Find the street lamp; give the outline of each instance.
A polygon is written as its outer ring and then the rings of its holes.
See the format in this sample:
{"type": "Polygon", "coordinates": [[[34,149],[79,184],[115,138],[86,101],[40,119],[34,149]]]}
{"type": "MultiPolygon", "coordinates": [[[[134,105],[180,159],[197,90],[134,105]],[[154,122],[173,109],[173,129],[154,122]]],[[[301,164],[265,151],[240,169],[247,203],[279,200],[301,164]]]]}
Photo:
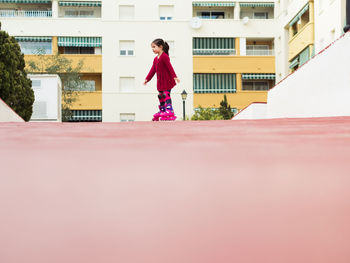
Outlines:
{"type": "Polygon", "coordinates": [[[185,120],[185,103],[187,96],[187,94],[185,90],[184,89],[182,93],[181,94],[181,95],[183,102],[183,120],[185,120]]]}
{"type": "Polygon", "coordinates": [[[345,33],[349,31],[350,29],[350,0],[347,0],[346,3],[346,26],[344,27],[344,31],[345,33]]]}

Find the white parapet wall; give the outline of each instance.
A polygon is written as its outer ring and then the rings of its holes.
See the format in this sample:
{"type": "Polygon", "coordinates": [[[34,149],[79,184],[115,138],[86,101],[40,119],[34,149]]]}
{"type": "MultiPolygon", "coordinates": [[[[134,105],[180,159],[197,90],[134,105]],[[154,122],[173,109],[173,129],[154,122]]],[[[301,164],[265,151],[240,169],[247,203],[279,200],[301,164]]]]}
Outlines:
{"type": "Polygon", "coordinates": [[[24,122],[24,120],[16,113],[1,99],[0,100],[0,122],[24,122]]]}
{"type": "Polygon", "coordinates": [[[350,33],[347,33],[324,50],[292,74],[282,81],[268,93],[267,114],[266,118],[286,118],[309,117],[349,116],[350,116],[350,54],[349,50],[350,46],[350,33]]]}
{"type": "Polygon", "coordinates": [[[266,113],[267,105],[268,104],[264,103],[256,102],[258,103],[253,103],[249,105],[249,106],[242,110],[236,115],[235,115],[233,119],[235,120],[250,119],[265,119],[266,117],[266,113]]]}
{"type": "Polygon", "coordinates": [[[61,104],[62,85],[61,80],[59,76],[55,74],[31,74],[27,76],[32,80],[32,88],[34,92],[35,100],[33,106],[33,113],[31,117],[30,121],[46,121],[61,122],[61,104]]]}

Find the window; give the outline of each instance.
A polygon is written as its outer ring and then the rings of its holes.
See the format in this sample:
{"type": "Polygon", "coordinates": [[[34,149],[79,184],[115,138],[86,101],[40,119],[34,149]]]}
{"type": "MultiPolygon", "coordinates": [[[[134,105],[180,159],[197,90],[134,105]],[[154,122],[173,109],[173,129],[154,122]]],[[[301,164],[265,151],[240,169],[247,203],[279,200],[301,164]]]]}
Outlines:
{"type": "Polygon", "coordinates": [[[120,51],[120,55],[123,56],[134,56],[135,41],[120,41],[119,45],[120,51]]]}
{"type": "Polygon", "coordinates": [[[160,20],[172,20],[174,15],[174,6],[171,5],[167,6],[163,5],[165,6],[159,6],[159,12],[160,20]]]}
{"type": "Polygon", "coordinates": [[[221,11],[206,11],[202,12],[197,12],[197,16],[203,19],[224,19],[225,17],[225,12],[221,11]]]}
{"type": "Polygon", "coordinates": [[[269,89],[269,85],[268,81],[243,81],[243,90],[256,91],[262,91],[267,90],[269,89]]]}
{"type": "Polygon", "coordinates": [[[133,5],[120,5],[119,8],[119,19],[122,20],[133,20],[135,16],[135,9],[133,5]]]}
{"type": "Polygon", "coordinates": [[[64,47],[63,54],[95,54],[95,48],[93,47],[64,47]]]}
{"type": "Polygon", "coordinates": [[[254,15],[254,19],[268,19],[268,13],[266,12],[255,12],[254,15]]]}
{"type": "Polygon", "coordinates": [[[52,54],[52,42],[34,42],[21,41],[17,42],[19,43],[22,53],[26,55],[39,54],[52,54]]]}
{"type": "Polygon", "coordinates": [[[235,45],[235,38],[193,38],[193,55],[234,55],[236,54],[235,45]]]}
{"type": "Polygon", "coordinates": [[[120,92],[135,92],[135,78],[133,77],[120,77],[119,88],[120,92]]]}
{"type": "Polygon", "coordinates": [[[194,93],[235,93],[236,91],[236,74],[208,74],[202,73],[198,74],[196,72],[193,76],[194,93]]]}
{"type": "Polygon", "coordinates": [[[32,80],[32,87],[33,89],[37,89],[41,88],[41,80],[32,80]]]}
{"type": "Polygon", "coordinates": [[[94,17],[94,11],[92,10],[65,10],[64,16],[67,17],[94,17]]]}
{"type": "Polygon", "coordinates": [[[121,113],[120,116],[120,121],[123,122],[131,122],[135,121],[135,113],[121,113]]]}
{"type": "Polygon", "coordinates": [[[96,91],[96,84],[94,80],[82,80],[82,85],[81,85],[79,90],[82,91],[86,91],[91,92],[96,91]]]}

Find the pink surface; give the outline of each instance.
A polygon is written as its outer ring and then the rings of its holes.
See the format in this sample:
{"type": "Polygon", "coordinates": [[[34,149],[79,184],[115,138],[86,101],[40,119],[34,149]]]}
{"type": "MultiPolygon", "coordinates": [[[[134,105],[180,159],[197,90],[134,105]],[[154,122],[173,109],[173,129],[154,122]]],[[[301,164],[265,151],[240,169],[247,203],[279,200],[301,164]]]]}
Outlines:
{"type": "Polygon", "coordinates": [[[321,118],[311,119],[152,123],[92,124],[0,123],[0,263],[37,263],[118,262],[125,263],[250,262],[283,263],[295,262],[340,263],[350,262],[350,193],[349,188],[350,118],[321,118]]]}

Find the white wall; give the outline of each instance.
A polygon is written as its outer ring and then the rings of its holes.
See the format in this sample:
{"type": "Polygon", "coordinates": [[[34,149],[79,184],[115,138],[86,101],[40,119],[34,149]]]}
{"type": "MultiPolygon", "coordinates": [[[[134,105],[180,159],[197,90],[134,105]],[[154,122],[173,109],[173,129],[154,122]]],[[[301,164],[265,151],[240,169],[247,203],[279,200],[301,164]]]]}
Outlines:
{"type": "Polygon", "coordinates": [[[235,116],[234,116],[233,120],[250,119],[265,119],[266,117],[267,104],[265,103],[252,103],[245,109],[244,109],[235,116]]]}
{"type": "Polygon", "coordinates": [[[29,75],[28,77],[33,81],[40,81],[41,85],[39,86],[32,86],[34,92],[35,100],[33,106],[33,113],[30,121],[38,121],[36,120],[45,121],[61,121],[61,92],[62,94],[61,86],[61,82],[59,76],[55,75],[29,75]]]}
{"type": "Polygon", "coordinates": [[[267,118],[315,117],[338,116],[350,116],[350,108],[349,104],[350,92],[350,54],[348,51],[350,44],[350,33],[348,33],[342,38],[336,42],[329,48],[304,65],[268,93],[267,118]]]}
{"type": "Polygon", "coordinates": [[[0,122],[24,122],[24,120],[11,109],[4,101],[0,99],[0,122]]]}
{"type": "Polygon", "coordinates": [[[322,0],[322,5],[320,1],[315,1],[315,41],[316,53],[320,52],[324,48],[343,34],[344,22],[342,17],[345,6],[346,0],[337,0],[330,1],[322,0]]]}

